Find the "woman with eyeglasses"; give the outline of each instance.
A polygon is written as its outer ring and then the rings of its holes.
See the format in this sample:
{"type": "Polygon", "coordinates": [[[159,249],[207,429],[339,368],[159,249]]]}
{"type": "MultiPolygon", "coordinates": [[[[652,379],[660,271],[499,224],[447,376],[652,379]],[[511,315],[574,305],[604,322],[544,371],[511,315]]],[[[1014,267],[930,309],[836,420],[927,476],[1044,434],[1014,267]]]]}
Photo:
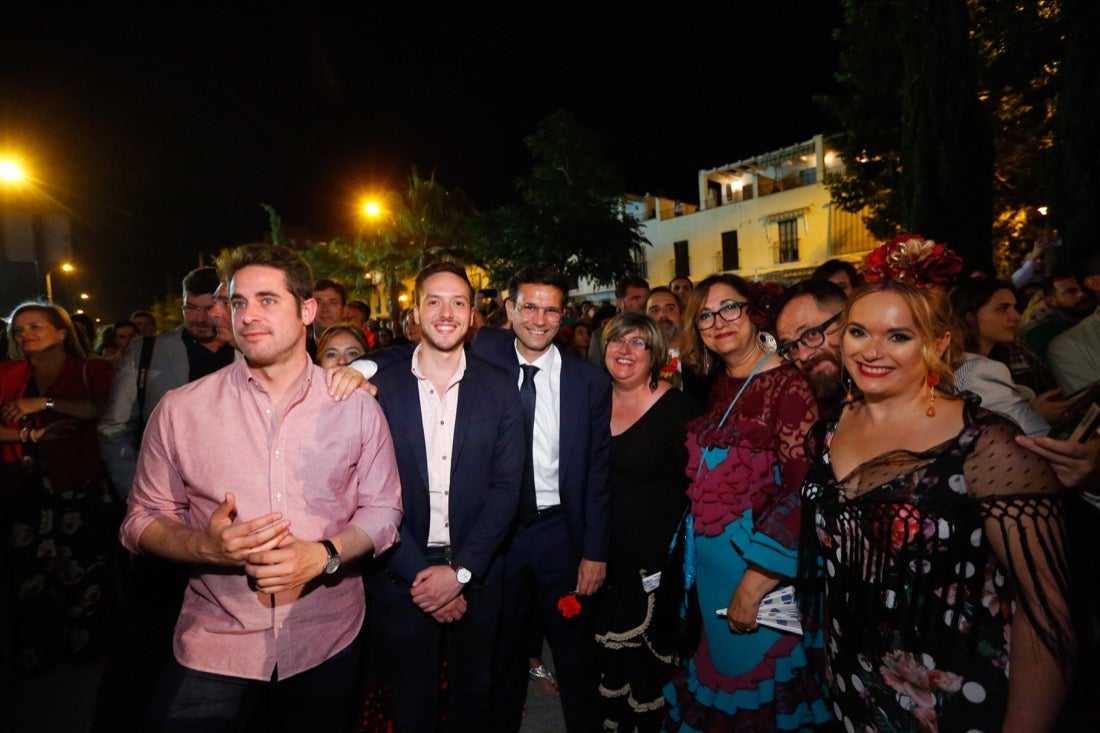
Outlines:
{"type": "Polygon", "coordinates": [[[611,497],[611,542],[607,572],[597,622],[598,661],[605,730],[657,732],[666,714],[663,687],[670,677],[674,659],[672,633],[678,599],[676,594],[657,593],[661,572],[669,563],[669,547],[687,502],[685,423],[699,411],[693,400],[658,376],[667,359],[667,345],[657,324],[644,313],[629,312],[617,315],[604,326],[605,364],[612,378],[611,461],[609,485],[611,497]]]}
{"type": "Polygon", "coordinates": [[[801,372],[775,355],[775,339],[764,331],[770,324],[773,293],[766,284],[752,286],[740,277],[726,274],[708,276],[692,290],[685,314],[686,327],[679,342],[681,360],[699,374],[715,374],[707,411],[687,424],[688,475],[691,522],[685,574],[694,581],[702,617],[702,633],[696,652],[677,669],[665,693],[670,705],[666,730],[796,730],[829,720],[816,677],[808,661],[800,635],[760,625],[757,621],[762,598],[780,584],[789,585],[796,573],[800,519],[799,487],[808,469],[803,444],[819,414],[811,390],[801,372]]]}

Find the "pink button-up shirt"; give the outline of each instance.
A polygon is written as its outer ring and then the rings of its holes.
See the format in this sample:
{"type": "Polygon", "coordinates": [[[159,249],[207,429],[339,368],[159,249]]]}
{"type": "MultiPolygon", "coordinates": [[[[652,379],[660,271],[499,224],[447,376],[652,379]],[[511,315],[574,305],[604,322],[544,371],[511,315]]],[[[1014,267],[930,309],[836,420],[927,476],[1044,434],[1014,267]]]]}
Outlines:
{"type": "MultiPolygon", "coordinates": [[[[377,402],[360,389],[346,401],[335,402],[327,395],[323,369],[309,364],[300,382],[285,399],[289,406],[280,420],[268,393],[251,376],[246,363],[239,361],[207,377],[169,392],[156,407],[145,432],[137,472],[121,531],[123,545],[137,553],[140,535],[159,517],[175,518],[194,529],[204,529],[228,490],[235,494],[239,522],[278,511],[291,520],[290,533],[306,542],[331,537],[353,524],[370,537],[377,555],[395,543],[401,518],[400,484],[388,425],[377,402]]],[[[177,661],[191,669],[249,679],[269,680],[277,663],[280,680],[313,668],[352,643],[364,619],[365,603],[361,576],[353,570],[321,577],[306,585],[295,599],[275,602],[273,596],[251,589],[243,568],[195,568],[186,591],[173,643],[177,661]]]]}
{"type": "Polygon", "coordinates": [[[433,382],[422,373],[419,367],[420,348],[418,344],[411,360],[411,372],[418,379],[419,403],[425,440],[429,489],[429,532],[427,542],[428,547],[450,546],[449,513],[449,497],[452,453],[460,384],[466,368],[465,352],[459,354],[460,363],[444,391],[439,394],[433,382]]]}

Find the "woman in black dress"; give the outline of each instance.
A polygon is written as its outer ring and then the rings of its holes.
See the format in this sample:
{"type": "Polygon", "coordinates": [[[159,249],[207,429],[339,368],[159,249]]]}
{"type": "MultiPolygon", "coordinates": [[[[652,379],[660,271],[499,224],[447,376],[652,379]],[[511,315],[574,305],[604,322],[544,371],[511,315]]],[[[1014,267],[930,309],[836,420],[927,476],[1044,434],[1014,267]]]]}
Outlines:
{"type": "MultiPolygon", "coordinates": [[[[674,661],[670,628],[655,621],[656,579],[652,577],[668,564],[669,546],[687,502],[685,422],[699,412],[690,397],[659,378],[660,368],[667,362],[667,347],[659,328],[647,315],[626,312],[613,318],[604,328],[605,363],[613,379],[611,433],[611,482],[612,512],[611,549],[596,638],[599,645],[600,693],[605,704],[604,730],[633,731],[658,731],[666,710],[662,687],[667,682],[674,661]]],[[[657,614],[661,618],[671,618],[674,614],[657,614]]]]}

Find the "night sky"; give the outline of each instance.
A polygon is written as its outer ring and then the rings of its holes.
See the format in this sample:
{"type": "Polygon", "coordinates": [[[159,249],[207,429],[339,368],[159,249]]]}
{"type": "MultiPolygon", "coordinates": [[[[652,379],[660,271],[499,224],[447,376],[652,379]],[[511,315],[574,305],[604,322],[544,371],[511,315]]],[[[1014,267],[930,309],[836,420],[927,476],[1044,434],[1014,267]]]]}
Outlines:
{"type": "Polygon", "coordinates": [[[90,291],[106,321],[159,297],[205,254],[265,235],[268,220],[260,204],[273,204],[286,222],[325,236],[352,230],[358,196],[373,187],[403,188],[413,166],[451,189],[460,189],[482,210],[514,200],[513,182],[531,169],[523,139],[545,115],[563,107],[605,139],[630,191],[697,200],[696,171],[795,143],[833,129],[811,98],[832,88],[837,52],[830,37],[841,16],[835,3],[810,0],[759,4],[629,4],[613,10],[591,2],[584,6],[516,3],[502,9],[365,2],[360,10],[325,9],[320,2],[298,10],[244,9],[239,4],[169,3],[105,10],[102,3],[6,11],[0,30],[0,152],[18,151],[42,190],[71,213],[80,281],[64,286],[90,291]]]}

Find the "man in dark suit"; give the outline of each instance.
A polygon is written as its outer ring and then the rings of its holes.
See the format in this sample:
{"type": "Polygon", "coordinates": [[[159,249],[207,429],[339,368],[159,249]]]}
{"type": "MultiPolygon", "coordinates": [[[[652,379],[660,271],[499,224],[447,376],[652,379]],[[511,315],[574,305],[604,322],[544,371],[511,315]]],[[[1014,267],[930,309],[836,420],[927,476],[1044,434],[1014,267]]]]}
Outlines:
{"type": "Polygon", "coordinates": [[[573,733],[600,730],[591,601],[587,599],[601,587],[605,576],[609,537],[610,379],[606,373],[583,360],[563,354],[553,343],[560,325],[567,286],[562,275],[547,265],[521,269],[511,280],[506,306],[513,332],[481,328],[472,343],[471,352],[510,371],[512,389],[519,389],[524,407],[527,458],[518,519],[505,553],[504,603],[497,646],[493,686],[493,731],[515,731],[520,727],[528,677],[526,624],[533,614],[539,615],[554,658],[567,730],[573,733]],[[578,617],[565,618],[557,609],[559,598],[576,593],[584,609],[578,617]]]}
{"type": "Polygon", "coordinates": [[[382,368],[373,379],[396,445],[404,511],[399,543],[368,575],[366,584],[373,600],[368,616],[368,669],[373,682],[389,681],[394,693],[393,720],[395,731],[434,731],[440,713],[437,698],[441,653],[447,664],[445,709],[449,729],[477,732],[488,729],[492,650],[501,609],[502,575],[501,548],[515,516],[524,461],[522,414],[517,393],[506,372],[464,352],[464,338],[473,316],[473,290],[463,269],[449,262],[426,266],[417,277],[414,316],[422,330],[422,341],[411,356],[382,368]]]}

